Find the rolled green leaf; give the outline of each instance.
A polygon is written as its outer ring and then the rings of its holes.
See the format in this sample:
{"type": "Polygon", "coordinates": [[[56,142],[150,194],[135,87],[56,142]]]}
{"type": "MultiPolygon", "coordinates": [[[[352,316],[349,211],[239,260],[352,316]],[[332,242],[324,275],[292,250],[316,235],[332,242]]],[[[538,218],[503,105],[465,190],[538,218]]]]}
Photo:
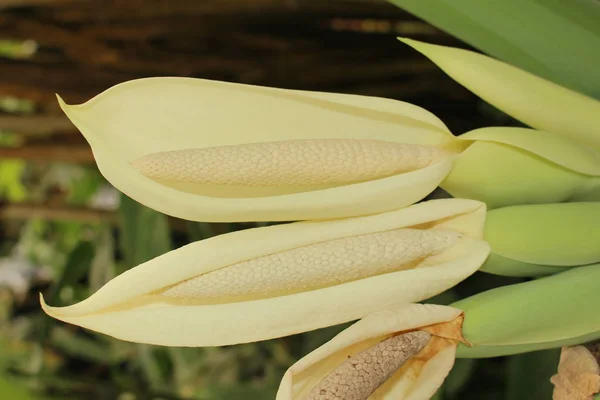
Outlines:
{"type": "Polygon", "coordinates": [[[473,144],[456,157],[453,168],[440,186],[454,196],[476,199],[485,202],[489,209],[519,204],[532,204],[551,203],[577,200],[600,188],[600,151],[565,136],[554,133],[522,128],[492,127],[474,130],[458,137],[473,144]]]}
{"type": "Polygon", "coordinates": [[[492,246],[492,254],[481,269],[486,272],[515,276],[532,276],[552,274],[566,268],[581,266],[600,262],[600,202],[582,202],[580,203],[567,203],[514,206],[488,211],[485,228],[485,240],[492,246]]]}
{"type": "Polygon", "coordinates": [[[583,144],[600,148],[600,102],[594,99],[560,86],[510,65],[478,53],[461,49],[436,45],[400,38],[404,42],[411,46],[434,62],[452,78],[487,102],[533,128],[564,135],[576,140],[583,144]]]}
{"type": "Polygon", "coordinates": [[[597,286],[600,281],[600,263],[587,266],[574,268],[562,273],[528,282],[496,288],[453,303],[451,306],[463,310],[465,315],[462,333],[471,346],[458,345],[457,357],[468,358],[493,357],[579,344],[600,338],[600,291],[597,286]]]}

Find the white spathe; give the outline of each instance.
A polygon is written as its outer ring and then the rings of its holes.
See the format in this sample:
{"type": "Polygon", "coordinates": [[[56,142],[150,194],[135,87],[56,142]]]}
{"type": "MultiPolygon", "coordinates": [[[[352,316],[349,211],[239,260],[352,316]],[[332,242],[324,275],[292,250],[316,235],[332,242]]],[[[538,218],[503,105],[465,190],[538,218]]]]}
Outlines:
{"type": "MultiPolygon", "coordinates": [[[[90,143],[100,171],[118,189],[139,202],[164,213],[189,220],[218,221],[291,220],[333,218],[370,214],[393,210],[421,200],[437,186],[451,169],[452,154],[469,145],[456,140],[440,120],[424,109],[399,101],[361,96],[286,90],[188,78],[148,78],[123,83],[111,88],[82,105],[67,105],[59,98],[61,107],[90,143]],[[328,139],[381,141],[401,144],[438,147],[448,152],[448,156],[419,169],[347,184],[325,184],[307,188],[293,185],[260,187],[176,182],[149,178],[135,169],[132,163],[156,153],[230,146],[276,142],[328,139]]],[[[279,146],[281,158],[285,159],[285,146],[279,146]]]]}
{"type": "MultiPolygon", "coordinates": [[[[425,202],[392,212],[340,220],[303,222],[252,229],[219,236],[182,247],[138,266],[115,278],[86,300],[68,307],[51,307],[42,302],[45,311],[55,318],[128,341],[175,346],[215,346],[249,342],[284,336],[358,319],[372,312],[396,305],[424,300],[449,288],[476,272],[490,252],[488,244],[481,240],[486,208],[481,202],[461,199],[444,199],[425,202]],[[350,276],[340,273],[339,264],[346,262],[344,252],[319,245],[362,235],[369,235],[406,228],[439,232],[454,232],[460,235],[448,246],[432,247],[418,260],[409,260],[407,265],[391,271],[371,262],[369,245],[359,256],[366,261],[360,268],[374,268],[369,273],[350,276]],[[281,280],[275,273],[271,277],[257,276],[254,271],[265,271],[264,265],[247,261],[280,255],[281,270],[303,269],[302,257],[284,257],[302,248],[314,250],[326,262],[322,265],[341,278],[337,281],[321,281],[321,275],[314,275],[315,284],[303,282],[297,287],[289,287],[284,294],[277,291],[269,279],[281,280]],[[232,272],[217,279],[221,292],[215,291],[209,297],[184,283],[227,270],[232,272]],[[237,284],[235,296],[230,293],[229,282],[237,284]],[[244,294],[239,282],[244,282],[249,289],[244,294]],[[255,291],[256,284],[264,287],[265,291],[255,291]],[[238,268],[245,261],[248,267],[238,268]]],[[[428,247],[418,241],[411,245],[428,247]]]]}
{"type": "MultiPolygon", "coordinates": [[[[385,310],[369,315],[348,328],[325,344],[301,359],[289,368],[282,379],[277,395],[276,400],[301,400],[324,378],[332,371],[350,357],[378,343],[394,334],[426,328],[435,324],[450,323],[461,316],[461,311],[454,308],[436,305],[405,304],[389,310],[385,310]]],[[[461,338],[459,331],[451,340],[438,339],[438,344],[430,340],[431,349],[426,348],[401,368],[384,384],[370,396],[369,400],[429,400],[441,385],[454,364],[457,339],[461,338]]]]}

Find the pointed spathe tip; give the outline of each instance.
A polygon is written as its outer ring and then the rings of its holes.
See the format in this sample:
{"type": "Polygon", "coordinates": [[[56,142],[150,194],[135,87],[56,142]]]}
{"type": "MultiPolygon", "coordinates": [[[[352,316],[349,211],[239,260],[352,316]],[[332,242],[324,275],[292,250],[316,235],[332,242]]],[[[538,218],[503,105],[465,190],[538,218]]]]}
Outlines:
{"type": "Polygon", "coordinates": [[[58,93],[55,93],[55,95],[59,104],[59,105],[63,110],[63,112],[66,107],[70,107],[69,106],[62,98],[58,93]]]}
{"type": "Polygon", "coordinates": [[[43,294],[40,291],[39,295],[39,299],[42,310],[47,314],[50,315],[49,310],[50,307],[49,307],[45,301],[43,294]]]}
{"type": "Polygon", "coordinates": [[[40,291],[39,295],[39,299],[42,310],[48,315],[54,318],[57,318],[56,307],[49,306],[45,301],[43,294],[40,291]]]}

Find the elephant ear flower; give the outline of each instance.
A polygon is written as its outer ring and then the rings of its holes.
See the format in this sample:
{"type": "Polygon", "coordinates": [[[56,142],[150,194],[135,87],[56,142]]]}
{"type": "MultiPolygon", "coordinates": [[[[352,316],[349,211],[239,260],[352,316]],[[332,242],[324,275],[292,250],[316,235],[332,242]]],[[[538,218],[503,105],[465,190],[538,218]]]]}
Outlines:
{"type": "Polygon", "coordinates": [[[142,264],[115,278],[86,300],[68,307],[51,307],[42,302],[43,309],[54,318],[129,341],[172,346],[216,346],[263,340],[297,333],[358,319],[376,311],[393,306],[425,299],[450,288],[476,271],[489,254],[489,245],[481,239],[485,214],[485,206],[476,200],[444,199],[425,202],[392,212],[348,219],[303,222],[259,228],[222,235],[185,246],[142,264]]]}
{"type": "Polygon", "coordinates": [[[374,399],[381,400],[429,400],[441,385],[454,364],[457,343],[464,340],[461,333],[462,311],[449,307],[434,305],[406,304],[396,308],[371,314],[345,330],[330,341],[300,360],[288,369],[283,378],[275,400],[315,400],[319,399],[360,400],[374,399]]]}
{"type": "Polygon", "coordinates": [[[90,143],[100,171],[115,187],[139,202],[164,213],[189,220],[210,221],[282,221],[346,217],[390,211],[419,201],[436,188],[450,170],[452,156],[463,148],[440,120],[426,110],[404,102],[361,96],[287,90],[186,78],[149,78],[124,83],[111,88],[82,105],[67,105],[59,98],[62,109],[90,143]]]}
{"type": "MultiPolygon", "coordinates": [[[[597,283],[600,276],[600,264],[573,269],[561,274],[532,281],[493,289],[459,301],[448,307],[429,304],[404,304],[371,314],[342,332],[333,339],[297,362],[284,374],[276,400],[348,399],[355,400],[379,399],[384,400],[426,400],[432,397],[450,371],[456,357],[470,358],[493,357],[579,344],[600,339],[600,318],[597,312],[600,299],[597,283]],[[571,290],[569,302],[556,295],[571,290]]],[[[589,347],[587,354],[578,354],[568,360],[561,359],[562,367],[553,379],[559,391],[569,390],[576,382],[586,382],[592,390],[584,393],[595,393],[599,383],[597,359],[599,350],[597,342],[589,347]]]]}
{"type": "MultiPolygon", "coordinates": [[[[597,283],[600,276],[600,264],[572,269],[561,274],[532,281],[493,289],[459,301],[448,307],[429,304],[404,304],[371,314],[342,332],[333,339],[297,362],[284,374],[276,400],[310,400],[323,398],[361,400],[373,399],[390,400],[426,400],[431,398],[440,386],[454,364],[455,357],[469,358],[494,357],[584,343],[600,339],[600,318],[597,312],[600,299],[597,283]],[[569,302],[556,294],[570,291],[569,302]]],[[[590,366],[590,361],[597,362],[588,353],[585,366],[577,359],[562,368],[554,379],[562,390],[576,382],[598,383],[598,365],[590,366]]],[[[595,344],[591,351],[596,357],[599,349],[595,344]]]]}
{"type": "MultiPolygon", "coordinates": [[[[454,363],[455,357],[494,357],[595,341],[600,338],[600,319],[597,312],[600,299],[597,283],[600,276],[600,264],[573,269],[562,274],[514,285],[493,289],[459,301],[448,307],[429,304],[404,304],[368,315],[290,367],[283,377],[277,395],[277,400],[343,399],[348,400],[429,400],[442,384],[454,363]],[[555,293],[563,293],[571,289],[570,302],[555,293]]],[[[558,374],[553,379],[558,391],[564,394],[579,382],[589,386],[579,388],[583,394],[596,393],[600,380],[597,361],[599,346],[593,343],[584,350],[562,355],[558,374]]]]}

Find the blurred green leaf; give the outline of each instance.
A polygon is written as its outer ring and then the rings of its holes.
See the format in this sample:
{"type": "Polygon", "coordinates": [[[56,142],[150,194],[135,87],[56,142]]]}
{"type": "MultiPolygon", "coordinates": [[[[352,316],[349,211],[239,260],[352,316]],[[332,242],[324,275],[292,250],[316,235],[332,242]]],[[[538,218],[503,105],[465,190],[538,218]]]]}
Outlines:
{"type": "MultiPolygon", "coordinates": [[[[88,273],[94,254],[95,250],[93,246],[90,242],[80,242],[68,256],[65,266],[59,278],[52,287],[48,296],[46,296],[46,301],[50,304],[57,306],[65,303],[61,297],[61,292],[67,289],[71,290],[71,297],[73,297],[73,286],[88,273]]],[[[37,332],[37,337],[40,342],[44,342],[49,336],[51,326],[56,324],[55,320],[48,318],[43,318],[40,322],[40,326],[37,332]]]]}
{"type": "Polygon", "coordinates": [[[600,3],[596,0],[442,0],[387,0],[490,55],[540,76],[577,91],[596,97],[600,97],[600,32],[600,3]]]}
{"type": "Polygon", "coordinates": [[[120,244],[127,267],[131,268],[142,263],[167,252],[172,249],[167,216],[157,212],[138,203],[125,195],[121,195],[119,212],[121,220],[121,231],[120,244]]]}
{"type": "Polygon", "coordinates": [[[27,190],[23,184],[21,179],[26,167],[26,163],[21,160],[2,160],[0,163],[0,196],[4,197],[10,202],[21,202],[27,198],[27,190]]]}
{"type": "Polygon", "coordinates": [[[351,326],[355,322],[349,322],[347,323],[341,324],[329,327],[322,328],[295,336],[289,339],[301,339],[300,354],[296,355],[301,357],[315,350],[329,341],[344,330],[351,326]]]}
{"type": "Polygon", "coordinates": [[[443,392],[446,398],[455,399],[460,391],[465,387],[471,377],[477,362],[477,359],[456,359],[453,367],[443,385],[443,392]]]}
{"type": "Polygon", "coordinates": [[[16,147],[20,146],[24,144],[25,140],[24,136],[18,133],[4,130],[0,130],[0,147],[16,147]]]}
{"type": "MultiPolygon", "coordinates": [[[[131,268],[171,250],[172,246],[167,216],[157,212],[138,203],[125,195],[121,195],[119,211],[121,222],[121,230],[120,245],[126,268],[131,268]]],[[[168,354],[166,350],[147,345],[140,344],[136,346],[139,365],[147,382],[153,390],[161,390],[166,388],[167,372],[161,352],[168,354]]]]}
{"type": "Polygon", "coordinates": [[[0,96],[0,111],[9,113],[30,114],[34,112],[36,108],[35,102],[31,100],[23,98],[19,98],[10,96],[0,96]]]}
{"type": "Polygon", "coordinates": [[[278,383],[271,383],[273,384],[262,386],[245,385],[211,386],[202,391],[201,399],[220,400],[238,400],[242,399],[247,400],[255,400],[274,399],[278,388],[278,383]]]}
{"type": "Polygon", "coordinates": [[[436,392],[431,398],[430,400],[443,400],[444,398],[444,394],[443,388],[441,388],[436,391],[436,392]]]}
{"type": "Polygon", "coordinates": [[[114,271],[115,267],[114,262],[115,249],[114,242],[113,233],[110,225],[106,224],[101,227],[97,238],[95,242],[96,249],[94,258],[93,258],[88,276],[90,290],[96,291],[114,277],[114,271]]]}
{"type": "Polygon", "coordinates": [[[159,360],[156,356],[155,352],[157,348],[144,344],[136,344],[137,354],[140,366],[145,377],[152,390],[159,390],[166,389],[166,379],[163,374],[162,366],[159,360]]]}
{"type": "Polygon", "coordinates": [[[516,399],[543,400],[552,399],[553,387],[550,381],[551,376],[556,374],[557,370],[560,353],[560,349],[547,350],[521,354],[509,357],[507,366],[508,378],[508,383],[506,399],[509,400],[516,399]]]}
{"type": "Polygon", "coordinates": [[[84,204],[89,201],[94,194],[98,191],[98,189],[105,181],[102,176],[96,168],[86,168],[82,170],[82,174],[71,182],[69,186],[69,194],[67,200],[68,204],[84,204]]]}
{"type": "Polygon", "coordinates": [[[86,360],[101,365],[111,363],[112,355],[102,343],[82,335],[78,335],[73,331],[61,325],[56,325],[51,332],[50,341],[54,347],[61,350],[65,353],[82,360],[86,360]]]}
{"type": "Polygon", "coordinates": [[[448,305],[460,299],[458,295],[451,289],[450,289],[443,292],[422,302],[425,304],[429,304],[448,305]]]}
{"type": "Polygon", "coordinates": [[[215,233],[213,229],[212,224],[203,222],[186,221],[186,228],[188,235],[189,241],[193,242],[201,240],[206,239],[215,235],[215,233]]]}
{"type": "Polygon", "coordinates": [[[32,40],[4,40],[0,40],[0,56],[3,57],[17,59],[25,59],[29,58],[33,56],[37,50],[37,43],[32,40]]]}
{"type": "Polygon", "coordinates": [[[13,377],[9,378],[4,375],[0,375],[0,394],[2,399],[19,400],[32,400],[36,398],[29,391],[26,386],[22,384],[13,377]]]}
{"type": "Polygon", "coordinates": [[[56,304],[60,301],[59,296],[62,289],[73,285],[81,279],[86,276],[88,272],[95,253],[95,248],[91,243],[86,241],[87,242],[80,242],[69,255],[65,266],[61,276],[54,286],[48,300],[50,304],[56,304]]]}

